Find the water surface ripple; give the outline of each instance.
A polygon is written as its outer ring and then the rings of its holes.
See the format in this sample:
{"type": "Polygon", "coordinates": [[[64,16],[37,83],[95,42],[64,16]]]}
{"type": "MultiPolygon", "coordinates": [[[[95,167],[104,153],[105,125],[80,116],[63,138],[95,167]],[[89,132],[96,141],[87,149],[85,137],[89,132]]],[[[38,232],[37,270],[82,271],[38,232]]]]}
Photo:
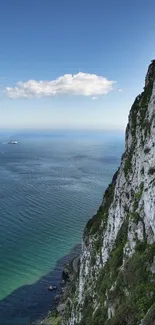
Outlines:
{"type": "Polygon", "coordinates": [[[15,319],[17,325],[17,316],[34,319],[38,317],[48,309],[51,304],[51,297],[47,290],[49,283],[59,281],[63,262],[63,257],[70,252],[71,248],[81,241],[82,232],[86,222],[96,211],[102,199],[103,192],[109,183],[114,172],[118,166],[123,148],[123,136],[109,137],[103,133],[99,136],[77,136],[73,137],[43,136],[18,136],[19,143],[15,145],[7,145],[7,135],[0,136],[0,257],[0,323],[6,321],[6,317],[11,320],[15,319]]]}

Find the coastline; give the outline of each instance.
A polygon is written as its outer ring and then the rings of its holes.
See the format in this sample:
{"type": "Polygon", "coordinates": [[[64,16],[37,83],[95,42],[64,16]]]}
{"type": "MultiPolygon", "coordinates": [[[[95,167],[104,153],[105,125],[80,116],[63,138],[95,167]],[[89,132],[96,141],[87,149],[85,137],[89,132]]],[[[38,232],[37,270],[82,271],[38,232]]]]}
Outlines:
{"type": "Polygon", "coordinates": [[[65,309],[66,304],[71,288],[75,281],[77,277],[79,271],[80,261],[80,252],[79,254],[71,258],[68,262],[68,263],[64,265],[64,267],[62,271],[62,279],[60,283],[61,286],[61,290],[59,287],[60,293],[61,294],[55,296],[53,299],[53,306],[52,310],[49,310],[48,315],[44,318],[41,320],[31,324],[34,325],[59,325],[61,321],[61,318],[65,309]]]}
{"type": "Polygon", "coordinates": [[[65,265],[71,260],[79,254],[81,250],[81,244],[77,244],[65,255],[60,259],[57,262],[54,269],[53,269],[47,274],[46,274],[35,283],[31,285],[26,285],[19,288],[13,292],[8,296],[4,299],[0,301],[0,325],[9,325],[7,324],[23,325],[36,324],[34,323],[40,324],[40,321],[47,317],[49,310],[52,310],[53,304],[53,300],[54,296],[58,294],[62,277],[62,273],[65,265]],[[57,286],[57,291],[49,292],[48,287],[52,284],[57,286]],[[10,311],[10,315],[8,317],[8,305],[11,304],[12,308],[10,311]],[[22,308],[22,312],[20,312],[20,303],[22,307],[25,302],[25,308],[22,308]]]}
{"type": "Polygon", "coordinates": [[[1,185],[5,190],[1,195],[1,219],[6,222],[1,225],[3,230],[2,234],[3,246],[1,264],[1,290],[0,313],[0,323],[4,325],[11,322],[17,325],[21,325],[21,318],[26,323],[27,317],[33,321],[46,315],[51,306],[51,300],[55,293],[48,292],[48,288],[51,283],[58,285],[62,270],[67,258],[63,258],[66,254],[70,255],[70,249],[77,243],[81,241],[83,230],[87,221],[96,211],[102,198],[102,194],[107,185],[119,158],[119,152],[122,146],[120,141],[119,149],[113,158],[113,144],[108,134],[105,140],[99,137],[91,137],[88,142],[82,135],[80,143],[78,137],[74,140],[69,137],[64,141],[56,138],[44,138],[29,137],[17,138],[21,145],[13,147],[1,143],[2,161],[1,185]],[[42,152],[46,157],[42,160],[42,152]],[[70,166],[70,162],[74,168],[70,166]],[[62,171],[60,174],[60,166],[62,171]]]}

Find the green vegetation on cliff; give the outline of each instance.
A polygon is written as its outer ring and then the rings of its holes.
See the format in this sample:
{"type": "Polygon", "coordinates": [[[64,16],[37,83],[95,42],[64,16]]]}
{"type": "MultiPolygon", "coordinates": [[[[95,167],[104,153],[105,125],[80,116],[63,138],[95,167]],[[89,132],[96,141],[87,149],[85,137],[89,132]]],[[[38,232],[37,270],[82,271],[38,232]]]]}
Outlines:
{"type": "Polygon", "coordinates": [[[123,251],[125,244],[127,241],[128,219],[126,219],[121,228],[116,239],[116,243],[104,268],[100,271],[100,275],[97,282],[98,307],[94,314],[93,305],[93,301],[90,295],[86,296],[86,300],[84,304],[82,313],[83,317],[79,325],[138,325],[140,320],[143,319],[149,309],[151,308],[150,316],[148,314],[144,324],[153,325],[153,323],[148,323],[147,319],[151,318],[155,314],[155,310],[153,306],[155,299],[155,274],[152,272],[151,267],[154,263],[155,249],[155,243],[151,245],[147,244],[147,242],[137,242],[134,254],[126,260],[125,264],[123,266],[123,251]],[[111,319],[107,320],[108,316],[108,305],[112,305],[115,311],[115,313],[111,319]]]}
{"type": "Polygon", "coordinates": [[[81,271],[79,275],[80,279],[76,279],[74,291],[71,294],[72,303],[68,304],[63,325],[155,325],[155,244],[153,219],[154,217],[154,207],[152,203],[154,200],[154,180],[155,168],[152,163],[152,159],[154,152],[154,144],[151,138],[155,113],[152,108],[155,103],[152,94],[155,78],[155,60],[153,60],[150,66],[146,77],[144,91],[136,99],[131,109],[129,117],[129,121],[126,132],[126,150],[122,157],[120,168],[113,178],[112,182],[105,192],[102,204],[94,217],[88,221],[84,233],[84,252],[81,262],[81,271]],[[151,106],[149,104],[152,97],[151,106]],[[151,164],[149,160],[150,155],[151,164]]]}

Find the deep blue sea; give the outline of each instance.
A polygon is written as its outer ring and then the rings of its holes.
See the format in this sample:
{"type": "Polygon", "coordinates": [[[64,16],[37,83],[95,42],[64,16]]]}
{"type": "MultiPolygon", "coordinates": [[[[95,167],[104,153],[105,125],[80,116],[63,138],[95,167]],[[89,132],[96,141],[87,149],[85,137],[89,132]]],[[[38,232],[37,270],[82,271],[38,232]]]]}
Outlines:
{"type": "Polygon", "coordinates": [[[28,320],[37,320],[51,308],[53,294],[47,290],[50,283],[59,284],[63,265],[66,261],[69,254],[75,255],[80,247],[75,245],[80,244],[84,227],[89,218],[96,212],[102,200],[103,193],[110,181],[119,164],[124,147],[124,134],[119,132],[64,132],[15,132],[1,132],[0,137],[0,324],[26,324],[28,320]],[[19,144],[11,145],[7,142],[12,139],[17,140],[19,144]]]}

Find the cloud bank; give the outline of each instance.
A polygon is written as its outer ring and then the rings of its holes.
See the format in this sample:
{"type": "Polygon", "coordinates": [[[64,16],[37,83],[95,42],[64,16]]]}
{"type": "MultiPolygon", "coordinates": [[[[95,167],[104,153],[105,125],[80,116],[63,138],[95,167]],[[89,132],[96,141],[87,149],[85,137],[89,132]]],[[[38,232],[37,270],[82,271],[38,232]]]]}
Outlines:
{"type": "Polygon", "coordinates": [[[113,88],[115,81],[111,81],[104,77],[93,74],[79,72],[79,73],[74,75],[70,74],[66,74],[54,80],[48,81],[41,81],[31,80],[24,82],[21,81],[17,83],[15,87],[6,87],[5,92],[8,97],[12,99],[25,98],[30,98],[37,97],[35,98],[47,97],[66,94],[71,95],[92,96],[95,100],[97,96],[104,95],[110,92],[113,88]]]}

